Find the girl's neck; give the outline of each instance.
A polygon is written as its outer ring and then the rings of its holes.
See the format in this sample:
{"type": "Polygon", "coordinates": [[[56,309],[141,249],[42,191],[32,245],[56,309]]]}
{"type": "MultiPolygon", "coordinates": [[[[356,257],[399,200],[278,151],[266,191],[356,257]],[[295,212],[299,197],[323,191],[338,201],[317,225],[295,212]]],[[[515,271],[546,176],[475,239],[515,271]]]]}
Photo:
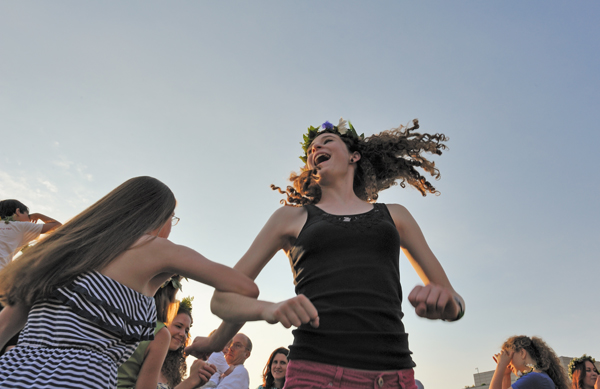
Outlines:
{"type": "Polygon", "coordinates": [[[316,205],[325,212],[336,215],[348,215],[365,213],[369,211],[374,207],[370,204],[360,199],[353,193],[350,195],[343,195],[337,192],[323,192],[321,199],[316,205]]]}
{"type": "Polygon", "coordinates": [[[274,380],[273,387],[276,388],[280,389],[283,388],[283,383],[284,385],[283,379],[281,380],[274,380]]]}

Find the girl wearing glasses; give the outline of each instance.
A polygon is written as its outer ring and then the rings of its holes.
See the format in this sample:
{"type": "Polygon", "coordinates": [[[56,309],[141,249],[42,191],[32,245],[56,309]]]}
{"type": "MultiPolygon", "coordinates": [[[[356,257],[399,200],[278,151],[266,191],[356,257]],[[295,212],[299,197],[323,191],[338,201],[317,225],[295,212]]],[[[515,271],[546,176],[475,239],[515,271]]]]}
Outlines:
{"type": "MultiPolygon", "coordinates": [[[[155,328],[156,312],[152,295],[175,273],[211,286],[223,292],[238,293],[251,297],[258,296],[257,287],[248,277],[225,266],[212,262],[192,249],[172,243],[168,239],[174,219],[175,197],[166,185],[152,177],[137,177],[128,180],[23,254],[19,261],[12,262],[0,272],[0,295],[2,303],[8,306],[0,314],[0,347],[15,333],[24,327],[17,346],[0,358],[0,387],[28,388],[45,387],[76,388],[104,388],[116,386],[117,367],[129,358],[140,341],[152,339],[155,328]]],[[[207,367],[208,378],[215,370],[207,367]]]]}
{"type": "MultiPolygon", "coordinates": [[[[414,389],[413,362],[402,320],[402,293],[399,276],[399,255],[402,250],[425,284],[415,287],[407,297],[418,315],[430,319],[459,320],[464,312],[464,300],[455,292],[442,267],[430,249],[418,225],[409,212],[402,205],[376,203],[378,192],[398,183],[403,187],[407,184],[417,189],[422,195],[439,193],[423,174],[439,177],[439,172],[433,163],[425,157],[424,153],[441,154],[447,139],[443,134],[417,134],[418,121],[410,128],[401,127],[365,138],[358,135],[352,125],[341,119],[337,127],[326,121],[320,128],[310,127],[304,138],[302,159],[305,165],[300,174],[291,174],[292,185],[279,191],[287,196],[286,205],[272,215],[247,252],[234,268],[254,279],[278,250],[283,250],[290,259],[298,296],[282,303],[273,304],[218,292],[213,297],[212,309],[227,320],[230,313],[244,309],[254,313],[255,318],[273,322],[280,321],[285,327],[300,326],[294,332],[294,342],[290,349],[285,387],[399,387],[414,389]]],[[[218,349],[236,327],[225,322],[221,332],[208,339],[198,339],[189,349],[193,352],[218,349]]]]}

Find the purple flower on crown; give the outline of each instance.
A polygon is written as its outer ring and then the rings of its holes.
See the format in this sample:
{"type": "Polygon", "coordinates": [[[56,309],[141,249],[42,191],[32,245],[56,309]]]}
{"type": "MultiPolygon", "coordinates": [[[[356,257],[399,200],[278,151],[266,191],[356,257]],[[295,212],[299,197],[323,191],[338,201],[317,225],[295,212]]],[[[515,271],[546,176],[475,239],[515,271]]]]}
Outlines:
{"type": "Polygon", "coordinates": [[[331,122],[326,121],[326,122],[322,124],[322,128],[324,129],[328,129],[330,130],[334,128],[333,124],[329,123],[331,122]]]}

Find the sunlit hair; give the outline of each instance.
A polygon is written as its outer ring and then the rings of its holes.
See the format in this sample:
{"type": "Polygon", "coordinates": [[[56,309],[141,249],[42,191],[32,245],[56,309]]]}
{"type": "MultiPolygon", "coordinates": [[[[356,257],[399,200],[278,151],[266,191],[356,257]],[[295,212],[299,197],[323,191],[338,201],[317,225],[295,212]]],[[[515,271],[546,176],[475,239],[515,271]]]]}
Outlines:
{"type": "MultiPolygon", "coordinates": [[[[269,359],[263,371],[263,388],[268,389],[273,388],[274,382],[274,378],[271,371],[271,366],[276,355],[279,354],[283,354],[287,358],[289,354],[289,350],[284,347],[280,347],[273,351],[269,358],[269,359]]],[[[283,382],[285,385],[285,376],[283,382]]]]}
{"type": "Polygon", "coordinates": [[[586,361],[588,361],[594,365],[594,369],[596,369],[592,356],[580,359],[578,363],[575,364],[573,370],[572,374],[571,389],[584,389],[584,380],[586,376],[586,361]]]}
{"type": "MultiPolygon", "coordinates": [[[[179,289],[174,286],[170,280],[158,290],[154,296],[157,314],[157,321],[165,323],[171,323],[175,316],[176,316],[179,305],[175,298],[179,289]]],[[[181,282],[182,277],[178,275],[171,277],[181,282]]]]}
{"type": "MultiPolygon", "coordinates": [[[[444,134],[433,134],[415,132],[419,127],[418,121],[414,119],[412,127],[403,126],[369,136],[362,140],[346,135],[340,135],[337,131],[327,129],[320,131],[319,135],[326,133],[332,133],[340,137],[346,145],[350,153],[357,152],[361,154],[361,158],[357,162],[354,178],[353,188],[356,196],[365,201],[373,202],[377,200],[379,192],[397,184],[404,188],[407,184],[415,188],[424,196],[428,193],[440,194],[435,188],[421,173],[419,169],[432,176],[436,179],[440,179],[440,173],[433,162],[422,155],[428,153],[441,155],[443,150],[447,148],[444,144],[448,139],[444,134]]],[[[296,206],[319,203],[321,196],[321,190],[316,179],[316,169],[310,169],[306,166],[301,169],[301,174],[293,173],[289,176],[292,184],[284,190],[271,184],[271,188],[287,196],[287,200],[281,200],[284,204],[296,206]]]]}
{"type": "Polygon", "coordinates": [[[0,301],[4,304],[22,303],[30,307],[35,301],[48,297],[55,288],[62,286],[75,279],[80,273],[103,268],[123,252],[132,247],[137,240],[147,233],[161,228],[170,220],[176,205],[176,200],[170,189],[157,179],[150,177],[136,177],[125,182],[24,253],[19,260],[10,262],[0,273],[0,301]]]}
{"type": "Polygon", "coordinates": [[[548,346],[541,338],[537,337],[517,336],[513,336],[506,341],[502,346],[502,350],[518,352],[523,348],[534,361],[537,369],[545,372],[552,380],[557,389],[568,389],[569,385],[566,373],[553,349],[548,346]]]}
{"type": "MultiPolygon", "coordinates": [[[[185,344],[176,350],[169,350],[161,369],[162,373],[167,380],[170,388],[173,388],[181,383],[187,371],[186,357],[188,356],[184,352],[185,347],[190,343],[191,336],[188,332],[185,344]]],[[[175,316],[182,314],[187,314],[190,318],[190,323],[193,323],[193,319],[191,315],[191,311],[184,305],[179,305],[177,302],[178,308],[175,316]]],[[[172,320],[168,323],[171,324],[172,320]]]]}

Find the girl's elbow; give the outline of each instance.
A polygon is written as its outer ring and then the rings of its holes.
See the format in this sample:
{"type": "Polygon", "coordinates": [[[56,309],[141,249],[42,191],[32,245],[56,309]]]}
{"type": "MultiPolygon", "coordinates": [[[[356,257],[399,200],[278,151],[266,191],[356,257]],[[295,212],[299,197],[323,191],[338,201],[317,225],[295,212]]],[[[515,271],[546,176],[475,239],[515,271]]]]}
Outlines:
{"type": "Polygon", "coordinates": [[[255,282],[251,281],[250,281],[249,285],[246,287],[244,292],[243,293],[245,296],[253,298],[258,298],[260,292],[258,287],[255,282]]]}

